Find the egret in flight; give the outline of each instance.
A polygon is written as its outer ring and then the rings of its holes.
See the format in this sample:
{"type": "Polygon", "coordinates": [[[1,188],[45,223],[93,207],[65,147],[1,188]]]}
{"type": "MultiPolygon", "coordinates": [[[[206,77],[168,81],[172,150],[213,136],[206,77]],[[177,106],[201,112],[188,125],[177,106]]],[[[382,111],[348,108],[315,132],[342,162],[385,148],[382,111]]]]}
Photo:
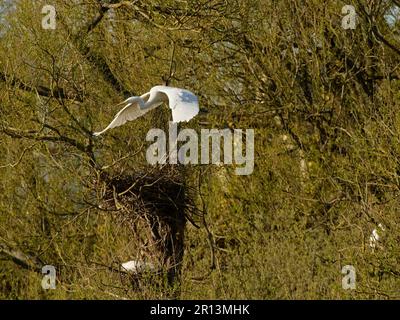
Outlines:
{"type": "Polygon", "coordinates": [[[134,120],[142,116],[149,111],[156,108],[165,102],[169,103],[169,107],[172,111],[172,121],[177,122],[188,121],[198,114],[199,110],[198,97],[191,92],[185,89],[163,86],[159,85],[154,87],[148,92],[140,96],[134,96],[130,97],[118,105],[125,105],[116,115],[109,125],[104,130],[94,133],[95,136],[99,136],[108,130],[122,125],[129,121],[134,120]]]}

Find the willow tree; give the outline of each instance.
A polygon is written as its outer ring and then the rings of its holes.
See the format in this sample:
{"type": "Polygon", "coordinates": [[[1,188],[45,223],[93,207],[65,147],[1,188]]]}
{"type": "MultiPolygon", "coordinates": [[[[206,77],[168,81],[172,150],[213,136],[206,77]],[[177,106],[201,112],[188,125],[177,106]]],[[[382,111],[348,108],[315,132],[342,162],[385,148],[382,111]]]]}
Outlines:
{"type": "Polygon", "coordinates": [[[56,29],[42,29],[44,2],[19,0],[2,13],[3,29],[0,33],[0,179],[0,233],[1,253],[0,292],[5,297],[166,297],[182,269],[181,298],[398,298],[399,129],[398,104],[400,44],[398,40],[397,1],[291,1],[287,0],[177,1],[52,1],[57,12],[56,29]],[[139,94],[166,80],[171,85],[188,88],[199,95],[201,106],[209,112],[188,125],[192,128],[255,129],[255,167],[252,176],[236,176],[232,167],[151,167],[145,162],[146,132],[153,127],[161,128],[167,124],[167,114],[152,113],[95,140],[90,133],[104,127],[115,114],[113,105],[128,95],[139,94]],[[144,274],[142,278],[133,278],[120,271],[120,263],[140,257],[157,261],[171,271],[165,280],[160,275],[144,274]],[[40,267],[44,264],[54,264],[59,272],[58,291],[40,289],[40,267]],[[194,223],[206,226],[198,230],[186,225],[186,217],[193,207],[185,193],[196,186],[196,207],[209,216],[194,217],[194,223]],[[342,266],[353,265],[357,273],[357,290],[342,289],[342,266]],[[370,233],[380,222],[385,228],[375,249],[369,246],[370,233]],[[175,240],[164,238],[155,225],[173,232],[175,240]],[[162,214],[173,210],[177,219],[162,220],[162,214]],[[156,195],[165,194],[174,201],[159,201],[156,195]],[[352,15],[355,20],[354,28],[348,22],[352,15]],[[187,248],[182,267],[183,248],[187,248]],[[181,246],[184,233],[189,236],[181,246]],[[132,291],[132,283],[140,289],[132,291]]]}
{"type": "MultiPolygon", "coordinates": [[[[257,286],[257,277],[247,276],[257,271],[266,289],[272,296],[296,298],[346,297],[351,296],[367,298],[398,297],[395,289],[399,282],[398,255],[398,216],[395,212],[399,204],[399,126],[397,113],[399,80],[398,67],[400,61],[396,1],[314,1],[253,1],[249,11],[243,12],[240,22],[234,23],[224,30],[223,50],[219,50],[212,60],[225,63],[220,78],[231,80],[222,82],[215,90],[226,93],[222,104],[226,113],[223,118],[229,124],[258,128],[256,144],[256,174],[246,178],[229,177],[231,198],[226,200],[226,208],[236,208],[232,213],[250,220],[248,230],[238,226],[229,227],[229,234],[236,234],[241,244],[251,240],[256,252],[243,251],[236,256],[238,267],[236,275],[251,297],[256,290],[261,295],[262,289],[257,286]],[[340,271],[344,265],[355,265],[360,280],[356,291],[341,289],[340,271]],[[386,246],[380,250],[371,250],[369,243],[371,232],[381,222],[385,227],[386,246]],[[264,263],[265,267],[252,267],[264,263]]],[[[239,286],[239,281],[233,281],[232,288],[239,286]]]]}
{"type": "MultiPolygon", "coordinates": [[[[123,284],[141,282],[120,270],[121,261],[140,260],[151,261],[162,274],[166,274],[167,289],[178,285],[184,247],[183,241],[186,219],[197,212],[188,195],[184,171],[169,165],[151,167],[145,162],[146,132],[151,127],[166,128],[170,116],[157,112],[98,139],[93,138],[92,133],[105,125],[117,111],[111,107],[125,97],[147,91],[150,87],[163,82],[201,92],[198,80],[204,66],[196,65],[195,55],[208,43],[201,43],[201,32],[223,22],[225,13],[230,12],[226,3],[217,1],[206,4],[200,1],[181,6],[180,2],[134,1],[96,1],[55,1],[49,4],[44,1],[17,1],[4,15],[6,29],[1,38],[1,129],[2,191],[1,206],[3,226],[15,226],[2,231],[2,254],[24,268],[39,272],[44,264],[54,265],[60,274],[60,284],[67,293],[70,287],[78,286],[79,279],[99,279],[86,283],[100,295],[100,279],[114,273],[114,282],[106,281],[112,289],[104,291],[113,296],[113,287],[118,286],[118,279],[123,275],[123,284]],[[52,8],[56,9],[56,17],[51,17],[52,8]]],[[[4,292],[5,296],[19,295],[18,286],[12,285],[18,292],[4,292]]],[[[136,294],[151,295],[152,291],[143,289],[136,294]]]]}

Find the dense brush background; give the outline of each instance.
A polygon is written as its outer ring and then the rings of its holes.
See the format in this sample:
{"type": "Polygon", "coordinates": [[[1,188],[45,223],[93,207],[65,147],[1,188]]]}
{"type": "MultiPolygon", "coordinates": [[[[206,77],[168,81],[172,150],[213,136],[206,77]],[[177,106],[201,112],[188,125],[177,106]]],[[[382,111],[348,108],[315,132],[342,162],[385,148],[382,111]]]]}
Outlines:
{"type": "Polygon", "coordinates": [[[164,297],[163,291],[149,280],[136,291],[116,270],[121,262],[132,260],[140,249],[126,224],[113,213],[97,208],[102,191],[96,184],[96,171],[91,166],[93,158],[111,174],[118,176],[152,169],[145,163],[146,134],[157,116],[157,111],[93,140],[89,133],[104,128],[117,111],[114,105],[129,94],[140,95],[169,77],[170,85],[189,89],[198,95],[204,112],[182,127],[255,129],[255,169],[250,176],[235,176],[234,166],[193,166],[185,168],[186,182],[194,191],[196,206],[206,215],[195,219],[200,228],[187,224],[180,299],[400,299],[399,209],[400,205],[400,42],[398,25],[386,23],[396,1],[253,0],[127,1],[75,0],[71,1],[0,0],[0,299],[155,299],[164,297]],[[35,267],[38,262],[58,266],[57,290],[42,290],[41,285],[42,274],[35,267]],[[358,16],[356,30],[343,30],[341,7],[354,4],[358,16]],[[47,3],[57,9],[57,26],[55,30],[43,30],[41,9],[47,3]],[[353,264],[357,275],[356,290],[343,290],[341,268],[353,264]],[[369,237],[379,222],[386,228],[376,249],[369,247],[369,237]]]}

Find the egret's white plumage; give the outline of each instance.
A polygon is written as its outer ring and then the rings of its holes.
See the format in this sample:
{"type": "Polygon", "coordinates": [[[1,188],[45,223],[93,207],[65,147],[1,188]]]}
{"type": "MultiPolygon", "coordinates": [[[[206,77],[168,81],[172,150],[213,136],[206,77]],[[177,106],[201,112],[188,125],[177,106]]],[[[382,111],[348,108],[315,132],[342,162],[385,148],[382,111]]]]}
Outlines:
{"type": "Polygon", "coordinates": [[[371,248],[375,248],[376,247],[376,243],[380,240],[380,237],[377,231],[377,229],[373,229],[372,233],[370,237],[370,246],[371,248]]]}
{"type": "Polygon", "coordinates": [[[93,133],[95,136],[99,136],[108,130],[122,125],[129,121],[134,120],[142,116],[149,111],[159,106],[165,102],[169,103],[169,107],[172,111],[172,121],[177,122],[188,121],[198,114],[199,110],[198,99],[193,93],[185,89],[163,86],[155,86],[150,91],[141,96],[134,96],[127,99],[118,105],[125,105],[116,115],[110,124],[102,131],[93,133]]]}
{"type": "Polygon", "coordinates": [[[154,265],[152,263],[140,261],[133,260],[121,264],[122,267],[125,271],[137,274],[140,273],[147,271],[154,271],[155,269],[154,265]]]}
{"type": "MultiPolygon", "coordinates": [[[[381,239],[380,235],[378,233],[377,229],[373,229],[373,230],[369,239],[370,242],[369,243],[370,247],[374,249],[375,248],[377,244],[381,239]]],[[[380,223],[379,222],[378,226],[382,231],[386,231],[385,230],[384,226],[380,223]]]]}

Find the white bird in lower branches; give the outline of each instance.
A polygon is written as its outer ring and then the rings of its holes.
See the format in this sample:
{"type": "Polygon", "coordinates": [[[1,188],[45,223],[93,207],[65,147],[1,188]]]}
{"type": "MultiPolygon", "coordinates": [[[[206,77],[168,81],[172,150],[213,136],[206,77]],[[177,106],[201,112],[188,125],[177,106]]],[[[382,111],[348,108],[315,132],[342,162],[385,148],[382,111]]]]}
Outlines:
{"type": "MultiPolygon", "coordinates": [[[[381,238],[379,234],[378,233],[377,229],[373,229],[373,230],[369,239],[370,241],[369,246],[374,249],[381,240],[381,238]]],[[[384,226],[380,223],[379,222],[378,226],[384,233],[385,229],[384,226]]]]}
{"type": "Polygon", "coordinates": [[[132,96],[118,105],[125,105],[116,115],[112,121],[103,131],[93,133],[95,136],[99,136],[108,130],[122,125],[129,121],[134,120],[142,116],[149,111],[156,108],[165,102],[169,102],[169,107],[172,111],[172,118],[173,122],[177,122],[188,121],[198,114],[199,110],[199,106],[197,96],[185,89],[163,86],[155,86],[148,92],[139,97],[140,96],[132,96]]]}
{"type": "Polygon", "coordinates": [[[124,270],[131,273],[138,274],[147,271],[155,271],[155,267],[152,263],[140,261],[139,261],[134,260],[123,263],[121,265],[124,270]]]}

